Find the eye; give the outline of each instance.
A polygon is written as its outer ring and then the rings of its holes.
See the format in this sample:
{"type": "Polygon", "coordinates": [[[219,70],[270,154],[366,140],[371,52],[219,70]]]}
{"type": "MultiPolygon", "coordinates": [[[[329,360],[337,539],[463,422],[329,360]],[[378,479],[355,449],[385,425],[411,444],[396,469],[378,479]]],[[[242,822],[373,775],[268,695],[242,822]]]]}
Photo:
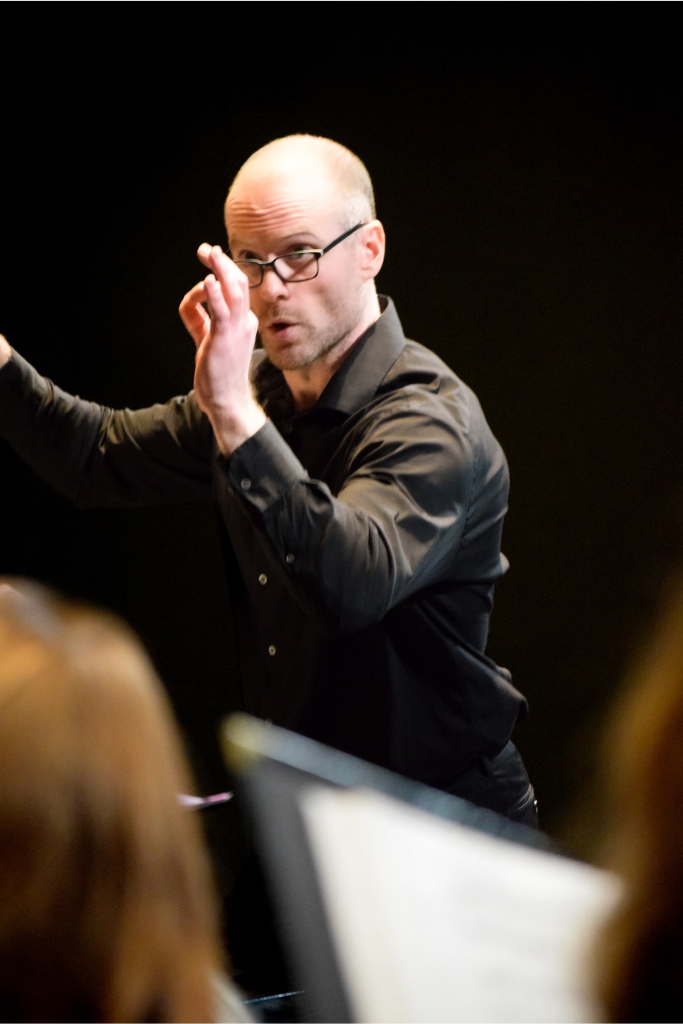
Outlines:
{"type": "Polygon", "coordinates": [[[299,269],[315,263],[317,257],[317,253],[301,250],[286,255],[280,258],[282,262],[292,269],[299,269]]]}

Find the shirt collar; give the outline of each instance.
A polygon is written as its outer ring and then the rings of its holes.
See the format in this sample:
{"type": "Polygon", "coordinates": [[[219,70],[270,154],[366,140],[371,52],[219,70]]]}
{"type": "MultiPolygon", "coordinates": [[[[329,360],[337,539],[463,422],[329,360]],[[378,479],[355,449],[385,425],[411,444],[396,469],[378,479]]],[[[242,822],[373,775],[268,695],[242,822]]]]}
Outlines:
{"type": "Polygon", "coordinates": [[[374,396],[379,386],[405,346],[405,339],[400,321],[392,300],[384,296],[380,296],[382,312],[378,320],[373,323],[355,345],[342,365],[327,384],[317,404],[317,408],[332,408],[350,414],[365,406],[374,396]]]}
{"type": "MultiPolygon", "coordinates": [[[[333,409],[350,415],[371,401],[384,378],[404,348],[406,341],[399,318],[392,300],[385,296],[379,296],[382,314],[363,334],[341,366],[328,383],[313,409],[333,409]]],[[[281,371],[275,368],[265,356],[260,362],[256,371],[255,383],[259,398],[270,415],[269,408],[285,411],[284,406],[291,406],[291,396],[281,371]]]]}

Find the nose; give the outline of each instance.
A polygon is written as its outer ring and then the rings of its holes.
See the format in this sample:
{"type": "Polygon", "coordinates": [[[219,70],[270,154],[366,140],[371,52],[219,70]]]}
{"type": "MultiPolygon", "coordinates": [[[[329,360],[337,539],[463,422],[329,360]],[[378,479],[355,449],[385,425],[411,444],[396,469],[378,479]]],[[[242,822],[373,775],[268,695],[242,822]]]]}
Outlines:
{"type": "Polygon", "coordinates": [[[257,290],[261,295],[262,299],[269,302],[285,297],[289,297],[289,285],[281,279],[273,267],[269,266],[264,268],[264,274],[262,283],[257,290]]]}

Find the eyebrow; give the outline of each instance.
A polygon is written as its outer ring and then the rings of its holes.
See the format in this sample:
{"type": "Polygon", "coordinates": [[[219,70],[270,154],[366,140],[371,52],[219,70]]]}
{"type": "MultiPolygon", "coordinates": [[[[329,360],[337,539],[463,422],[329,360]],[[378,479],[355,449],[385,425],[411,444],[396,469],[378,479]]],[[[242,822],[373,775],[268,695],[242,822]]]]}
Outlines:
{"type": "MultiPolygon", "coordinates": [[[[282,247],[287,246],[288,243],[295,240],[301,240],[303,244],[312,248],[319,248],[323,247],[315,242],[303,241],[307,237],[316,237],[313,232],[305,230],[300,232],[294,232],[286,236],[282,241],[282,247]]],[[[230,253],[234,253],[240,255],[249,252],[254,252],[244,243],[237,243],[233,247],[233,243],[228,240],[228,245],[230,253]]]]}

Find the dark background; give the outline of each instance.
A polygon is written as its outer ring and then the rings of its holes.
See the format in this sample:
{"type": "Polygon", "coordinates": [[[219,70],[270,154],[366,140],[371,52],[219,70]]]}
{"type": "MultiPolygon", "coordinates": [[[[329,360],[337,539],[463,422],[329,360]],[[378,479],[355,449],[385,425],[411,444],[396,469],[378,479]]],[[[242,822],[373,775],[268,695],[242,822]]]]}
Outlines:
{"type": "MultiPolygon", "coordinates": [[[[201,241],[223,242],[222,204],[230,180],[249,153],[274,137],[300,131],[331,136],[361,155],[373,178],[389,245],[379,288],[395,299],[406,333],[434,349],[474,388],[509,459],[513,487],[503,546],[513,566],[497,592],[489,649],[529,699],[532,713],[516,734],[540,798],[545,826],[555,833],[591,783],[595,739],[637,639],[654,613],[663,583],[679,559],[683,500],[681,300],[681,84],[674,33],[665,4],[202,4],[79,5],[81,45],[58,22],[30,33],[4,32],[11,71],[3,86],[1,329],[22,354],[65,389],[105,404],[138,406],[190,389],[194,353],[176,312],[181,296],[203,274],[194,254],[201,241]],[[143,8],[164,20],[147,36],[129,18],[143,8]]],[[[0,449],[2,508],[9,518],[0,543],[0,572],[31,576],[120,612],[141,633],[172,696],[204,791],[225,784],[215,736],[218,721],[238,700],[231,663],[228,603],[212,508],[178,507],[125,512],[77,512],[43,487],[3,443],[0,449]]]]}

